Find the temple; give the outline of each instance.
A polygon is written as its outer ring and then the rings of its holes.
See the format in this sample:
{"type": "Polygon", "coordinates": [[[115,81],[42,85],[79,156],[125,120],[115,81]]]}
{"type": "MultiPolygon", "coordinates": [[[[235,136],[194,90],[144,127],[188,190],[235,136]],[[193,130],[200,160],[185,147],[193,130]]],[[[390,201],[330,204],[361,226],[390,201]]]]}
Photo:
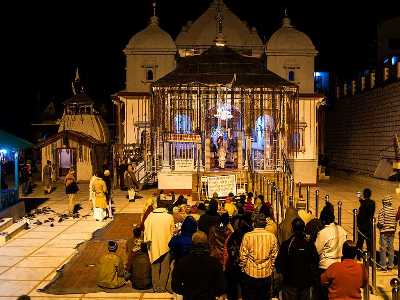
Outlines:
{"type": "Polygon", "coordinates": [[[325,96],[314,93],[314,58],[318,53],[309,37],[294,27],[285,12],[281,26],[264,45],[255,28],[249,28],[246,22],[241,20],[221,1],[215,0],[199,19],[184,26],[174,42],[169,34],[160,28],[155,5],[153,15],[147,28],[133,36],[124,51],[127,59],[126,88],[113,96],[116,114],[116,143],[114,147],[114,158],[117,163],[125,160],[134,161],[134,152],[140,151],[142,161],[137,162],[142,172],[138,179],[145,181],[149,178],[156,179],[161,190],[183,190],[201,193],[204,177],[234,174],[241,185],[256,184],[259,173],[265,178],[278,177],[280,173],[289,176],[297,183],[316,184],[318,175],[318,110],[325,96]]]}

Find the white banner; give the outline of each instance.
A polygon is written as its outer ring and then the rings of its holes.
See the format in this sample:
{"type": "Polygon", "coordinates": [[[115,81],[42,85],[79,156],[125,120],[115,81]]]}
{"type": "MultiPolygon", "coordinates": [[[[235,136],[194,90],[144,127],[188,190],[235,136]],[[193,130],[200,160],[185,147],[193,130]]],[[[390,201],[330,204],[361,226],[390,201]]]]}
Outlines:
{"type": "Polygon", "coordinates": [[[174,160],[175,164],[175,171],[193,171],[194,167],[194,160],[192,159],[176,159],[174,160]]]}
{"type": "Polygon", "coordinates": [[[207,178],[207,182],[208,190],[207,188],[208,193],[208,197],[211,198],[214,193],[218,193],[218,197],[226,197],[231,192],[236,195],[236,176],[234,175],[224,175],[226,176],[208,177],[207,178]]]}

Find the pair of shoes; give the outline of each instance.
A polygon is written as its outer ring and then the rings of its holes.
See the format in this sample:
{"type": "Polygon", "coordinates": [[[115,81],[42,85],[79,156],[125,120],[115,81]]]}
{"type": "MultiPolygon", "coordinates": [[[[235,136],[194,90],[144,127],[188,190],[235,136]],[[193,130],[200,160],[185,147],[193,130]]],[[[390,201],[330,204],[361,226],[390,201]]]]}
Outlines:
{"type": "Polygon", "coordinates": [[[390,271],[395,267],[387,267],[387,270],[390,271]]]}
{"type": "Polygon", "coordinates": [[[380,267],[379,266],[378,271],[384,272],[387,272],[387,268],[385,267],[380,267]]]}

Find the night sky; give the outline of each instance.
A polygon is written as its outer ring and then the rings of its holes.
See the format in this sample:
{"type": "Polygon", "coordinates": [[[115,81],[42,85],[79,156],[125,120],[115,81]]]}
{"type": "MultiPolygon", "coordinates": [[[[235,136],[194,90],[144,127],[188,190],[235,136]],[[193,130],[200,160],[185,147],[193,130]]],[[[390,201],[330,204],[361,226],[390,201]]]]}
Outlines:
{"type": "MultiPolygon", "coordinates": [[[[50,101],[54,100],[61,115],[61,103],[71,95],[71,82],[74,77],[75,67],[79,66],[82,80],[87,85],[89,94],[99,105],[104,104],[108,105],[110,118],[112,114],[110,95],[124,88],[125,62],[122,51],[128,42],[131,36],[145,27],[152,13],[152,1],[148,0],[79,1],[71,0],[58,0],[53,2],[37,1],[14,1],[11,7],[2,10],[2,47],[5,52],[2,57],[2,72],[6,79],[3,83],[2,104],[0,119],[0,127],[26,138],[30,138],[30,124],[46,106],[50,101]]],[[[374,63],[376,52],[376,28],[379,21],[399,14],[399,7],[394,5],[397,1],[378,1],[374,4],[352,1],[297,1],[293,4],[286,1],[248,0],[225,0],[226,4],[243,20],[256,27],[262,39],[268,39],[274,31],[280,27],[283,12],[286,6],[293,25],[310,36],[319,52],[316,66],[317,70],[326,70],[337,73],[342,76],[349,76],[374,63]]],[[[167,31],[175,38],[184,24],[189,20],[196,20],[207,8],[212,0],[158,0],[157,9],[161,27],[167,31]]]]}

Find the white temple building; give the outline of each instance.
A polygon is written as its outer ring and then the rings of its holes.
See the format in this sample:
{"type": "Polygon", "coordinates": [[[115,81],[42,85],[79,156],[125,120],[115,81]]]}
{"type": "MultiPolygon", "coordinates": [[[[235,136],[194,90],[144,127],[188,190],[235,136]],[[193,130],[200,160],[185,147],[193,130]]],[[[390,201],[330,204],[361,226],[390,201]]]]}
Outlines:
{"type": "MultiPolygon", "coordinates": [[[[289,17],[285,16],[275,32],[264,45],[255,27],[250,28],[247,23],[234,14],[221,0],[214,0],[206,11],[195,21],[188,21],[174,41],[172,37],[159,26],[158,18],[154,8],[154,14],[150,19],[149,25],[130,39],[124,51],[126,58],[126,89],[114,95],[117,143],[115,153],[117,160],[123,159],[124,148],[140,145],[146,150],[146,155],[152,156],[151,140],[155,138],[155,132],[151,133],[151,117],[154,112],[152,106],[154,94],[152,88],[152,84],[176,69],[179,59],[200,55],[218,43],[218,33],[223,39],[223,45],[230,48],[245,58],[259,59],[264,53],[267,59],[266,70],[275,73],[288,82],[297,85],[297,97],[298,105],[297,120],[298,124],[296,132],[292,138],[298,146],[294,154],[289,159],[295,182],[314,185],[317,181],[318,159],[318,109],[325,96],[315,93],[314,86],[314,63],[315,57],[318,53],[312,41],[306,34],[295,28],[289,17]],[[217,16],[221,16],[222,20],[218,20],[217,16]]],[[[266,127],[271,120],[263,118],[261,123],[254,124],[255,136],[251,137],[253,141],[252,148],[257,147],[257,133],[262,140],[261,132],[257,132],[257,127],[266,127]]],[[[154,169],[158,168],[157,162],[161,157],[153,158],[145,163],[154,169]]]]}

